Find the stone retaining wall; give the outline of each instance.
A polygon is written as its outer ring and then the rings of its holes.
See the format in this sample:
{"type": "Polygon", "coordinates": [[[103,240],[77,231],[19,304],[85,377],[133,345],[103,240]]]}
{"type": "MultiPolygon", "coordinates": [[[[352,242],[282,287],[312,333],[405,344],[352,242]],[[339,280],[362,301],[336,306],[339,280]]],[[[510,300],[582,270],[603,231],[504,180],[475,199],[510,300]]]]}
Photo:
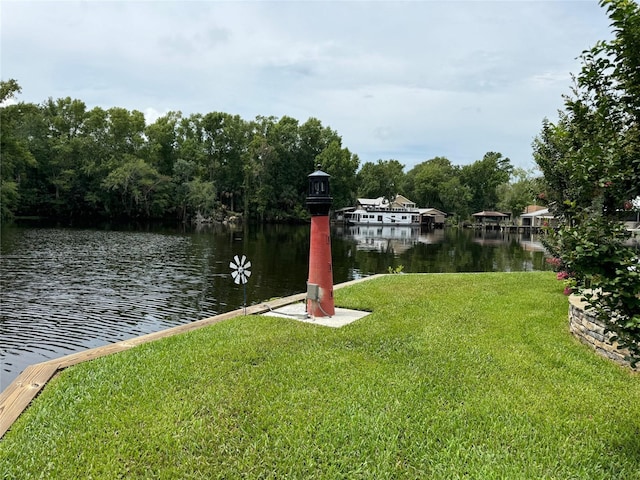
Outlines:
{"type": "MultiPolygon", "coordinates": [[[[586,302],[581,300],[579,296],[575,295],[569,295],[569,327],[571,332],[581,341],[594,348],[597,353],[612,360],[621,365],[630,367],[630,363],[625,358],[629,353],[627,349],[617,349],[617,342],[610,342],[611,332],[605,333],[605,327],[603,323],[587,310],[585,310],[586,302]]],[[[640,370],[637,366],[635,370],[640,370]]]]}

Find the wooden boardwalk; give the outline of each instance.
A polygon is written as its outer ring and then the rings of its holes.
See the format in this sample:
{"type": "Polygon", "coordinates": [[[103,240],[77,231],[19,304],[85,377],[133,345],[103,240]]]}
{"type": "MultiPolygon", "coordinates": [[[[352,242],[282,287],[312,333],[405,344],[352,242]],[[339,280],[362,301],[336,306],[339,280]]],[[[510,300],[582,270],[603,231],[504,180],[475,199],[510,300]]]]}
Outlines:
{"type": "MultiPolygon", "coordinates": [[[[208,318],[111,344],[79,352],[62,357],[29,366],[0,394],[0,440],[14,422],[57,372],[74,365],[123,351],[145,343],[195,330],[239,316],[244,315],[245,309],[241,308],[227,313],[208,318]]],[[[292,296],[276,299],[246,308],[246,315],[257,315],[294,303],[302,301],[306,298],[306,292],[292,296]]],[[[381,275],[376,275],[335,285],[334,290],[375,278],[381,275]]]]}

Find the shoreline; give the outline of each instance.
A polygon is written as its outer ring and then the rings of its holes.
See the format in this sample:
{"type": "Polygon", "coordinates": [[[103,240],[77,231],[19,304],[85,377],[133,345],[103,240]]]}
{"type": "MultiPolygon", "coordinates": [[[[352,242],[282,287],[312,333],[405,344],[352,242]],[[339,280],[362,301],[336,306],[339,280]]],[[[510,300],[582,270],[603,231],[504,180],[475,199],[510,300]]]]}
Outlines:
{"type": "MultiPolygon", "coordinates": [[[[306,293],[300,293],[291,296],[265,301],[258,304],[235,310],[189,323],[132,338],[118,342],[86,350],[28,366],[0,394],[0,440],[13,424],[52,378],[59,372],[70,366],[127,350],[140,345],[198,329],[240,316],[258,315],[306,299],[306,293]]],[[[386,274],[378,274],[346,282],[334,286],[334,290],[379,277],[386,274]]]]}

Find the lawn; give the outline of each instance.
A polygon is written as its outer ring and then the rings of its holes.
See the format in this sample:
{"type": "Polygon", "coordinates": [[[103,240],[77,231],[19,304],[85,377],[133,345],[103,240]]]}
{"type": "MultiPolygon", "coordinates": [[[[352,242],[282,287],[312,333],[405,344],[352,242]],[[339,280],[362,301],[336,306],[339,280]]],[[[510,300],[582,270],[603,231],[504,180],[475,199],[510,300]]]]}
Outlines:
{"type": "Polygon", "coordinates": [[[370,316],[337,330],[274,317],[245,316],[73,367],[54,378],[0,442],[0,475],[8,479],[49,478],[144,478],[177,479],[216,478],[385,479],[389,478],[480,479],[640,479],[640,376],[601,358],[569,335],[567,321],[567,299],[561,294],[562,286],[550,272],[472,274],[390,275],[336,291],[336,306],[373,311],[370,316]]]}

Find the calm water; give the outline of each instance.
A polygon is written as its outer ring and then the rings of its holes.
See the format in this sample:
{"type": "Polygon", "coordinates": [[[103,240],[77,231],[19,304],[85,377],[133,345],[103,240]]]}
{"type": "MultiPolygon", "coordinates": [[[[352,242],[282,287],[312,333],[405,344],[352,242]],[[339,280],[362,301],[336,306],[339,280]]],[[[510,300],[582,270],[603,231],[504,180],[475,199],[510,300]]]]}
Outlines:
{"type": "MultiPolygon", "coordinates": [[[[204,318],[242,307],[243,290],[231,280],[229,264],[234,255],[245,254],[253,264],[247,290],[248,304],[305,291],[308,268],[309,227],[280,226],[236,228],[217,226],[196,231],[134,230],[2,227],[0,256],[0,391],[28,365],[82,350],[204,318]]],[[[533,239],[488,232],[461,231],[449,229],[426,232],[409,228],[349,228],[333,227],[332,249],[335,283],[387,271],[388,267],[404,266],[404,272],[457,272],[536,270],[546,269],[542,246],[533,239]]]]}

